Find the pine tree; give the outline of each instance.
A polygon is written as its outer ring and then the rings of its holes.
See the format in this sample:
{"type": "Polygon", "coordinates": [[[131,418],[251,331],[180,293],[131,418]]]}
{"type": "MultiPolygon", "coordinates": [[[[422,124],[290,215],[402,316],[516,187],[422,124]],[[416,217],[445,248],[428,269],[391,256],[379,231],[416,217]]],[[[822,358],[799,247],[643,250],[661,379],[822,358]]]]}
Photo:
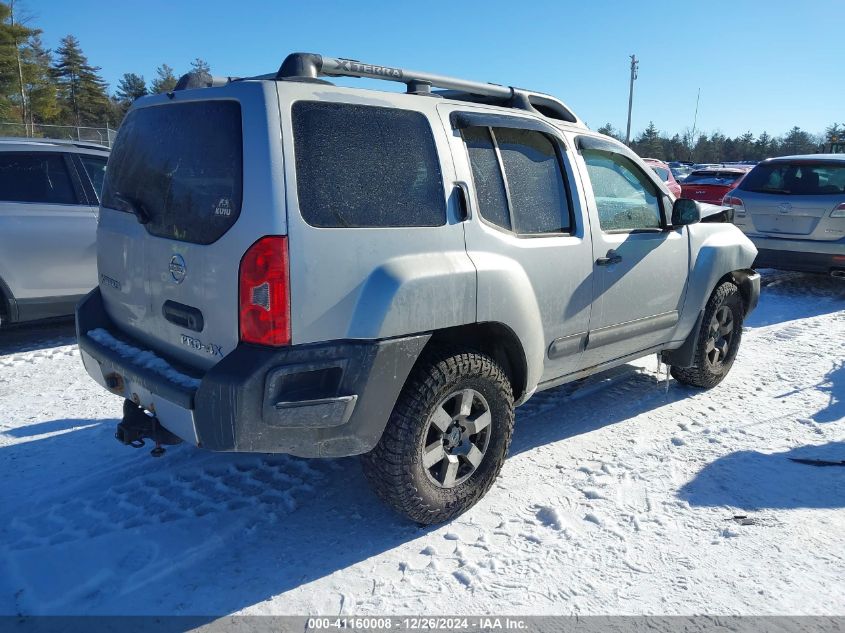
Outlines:
{"type": "Polygon", "coordinates": [[[0,117],[6,119],[10,117],[14,108],[13,100],[9,97],[15,93],[16,83],[15,79],[16,73],[15,34],[14,28],[10,22],[12,13],[11,8],[6,4],[0,2],[0,117]]]}
{"type": "Polygon", "coordinates": [[[105,81],[99,75],[100,68],[90,65],[82,51],[78,40],[71,34],[62,39],[59,47],[56,51],[57,58],[53,68],[54,77],[57,82],[61,118],[67,122],[79,126],[90,124],[101,126],[105,123],[109,123],[109,116],[111,109],[105,81]]]}
{"type": "Polygon", "coordinates": [[[607,123],[599,128],[598,128],[597,132],[617,139],[618,141],[621,137],[621,133],[617,130],[614,127],[611,123],[607,123]]]}
{"type": "Polygon", "coordinates": [[[119,81],[115,96],[117,100],[125,104],[127,108],[133,102],[137,99],[149,94],[147,88],[144,78],[134,73],[125,73],[119,81]]]}
{"type": "Polygon", "coordinates": [[[210,66],[206,61],[198,57],[193,61],[191,63],[191,73],[209,74],[211,73],[210,66]]]}
{"type": "Polygon", "coordinates": [[[663,160],[664,154],[663,144],[658,130],[653,121],[651,121],[646,129],[635,142],[636,150],[642,156],[659,159],[663,160]]]}
{"type": "Polygon", "coordinates": [[[26,125],[28,117],[28,107],[25,87],[23,65],[23,48],[31,37],[38,35],[42,31],[35,29],[27,28],[20,14],[19,7],[16,7],[16,0],[11,0],[6,7],[8,11],[8,22],[6,26],[6,32],[5,37],[8,41],[8,45],[12,47],[14,68],[16,81],[16,93],[13,100],[16,104],[21,121],[26,125]]]}
{"type": "Polygon", "coordinates": [[[782,141],[782,148],[789,154],[802,154],[813,153],[818,150],[818,145],[808,133],[795,126],[785,136],[782,141]]]}
{"type": "Polygon", "coordinates": [[[845,137],[845,124],[833,123],[825,129],[824,136],[825,142],[834,142],[835,140],[839,140],[845,137]]]}
{"type": "Polygon", "coordinates": [[[51,68],[52,60],[50,51],[44,48],[40,38],[36,34],[22,51],[24,85],[28,106],[28,122],[31,130],[36,123],[48,123],[55,120],[59,113],[56,87],[51,74],[51,68]]]}
{"type": "Polygon", "coordinates": [[[161,64],[156,70],[156,78],[151,82],[150,91],[155,94],[171,92],[174,88],[178,80],[177,79],[173,72],[173,68],[166,64],[161,64]]]}

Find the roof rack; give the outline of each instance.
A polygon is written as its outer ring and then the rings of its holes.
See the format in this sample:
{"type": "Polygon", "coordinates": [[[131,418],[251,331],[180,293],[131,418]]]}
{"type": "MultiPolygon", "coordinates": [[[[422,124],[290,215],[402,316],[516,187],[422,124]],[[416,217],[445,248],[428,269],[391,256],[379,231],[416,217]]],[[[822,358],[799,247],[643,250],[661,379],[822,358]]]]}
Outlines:
{"type": "MultiPolygon", "coordinates": [[[[312,53],[293,53],[287,56],[273,78],[277,80],[320,81],[320,76],[337,77],[341,76],[392,81],[406,84],[408,94],[440,96],[444,98],[482,102],[527,110],[551,118],[582,125],[581,121],[565,104],[550,96],[512,87],[473,81],[393,67],[364,63],[357,60],[328,57],[312,53]],[[445,90],[432,92],[432,86],[445,90]]],[[[265,75],[259,78],[271,78],[265,75]]]]}

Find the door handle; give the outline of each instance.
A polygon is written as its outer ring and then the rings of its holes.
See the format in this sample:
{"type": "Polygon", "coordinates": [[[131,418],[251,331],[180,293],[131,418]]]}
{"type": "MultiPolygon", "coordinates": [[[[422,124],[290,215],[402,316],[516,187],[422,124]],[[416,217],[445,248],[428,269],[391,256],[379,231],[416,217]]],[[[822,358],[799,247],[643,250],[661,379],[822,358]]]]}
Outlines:
{"type": "Polygon", "coordinates": [[[609,250],[605,257],[601,257],[596,260],[596,265],[601,266],[605,266],[620,263],[622,259],[621,255],[616,254],[615,250],[609,250]]]}

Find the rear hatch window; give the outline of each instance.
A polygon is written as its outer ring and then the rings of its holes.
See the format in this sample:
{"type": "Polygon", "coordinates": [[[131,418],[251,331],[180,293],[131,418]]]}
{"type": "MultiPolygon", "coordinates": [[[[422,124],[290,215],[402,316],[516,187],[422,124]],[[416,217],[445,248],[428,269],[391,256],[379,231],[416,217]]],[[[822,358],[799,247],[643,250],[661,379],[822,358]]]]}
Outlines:
{"type": "Polygon", "coordinates": [[[777,162],[759,165],[750,172],[739,188],[740,190],[759,193],[806,195],[830,195],[845,194],[845,162],[813,162],[798,161],[794,162],[777,162]]]}
{"type": "Polygon", "coordinates": [[[242,197],[242,141],[241,112],[239,102],[225,100],[202,101],[140,108],[129,113],[122,125],[110,157],[103,193],[103,207],[146,215],[146,230],[153,235],[191,243],[209,244],[220,238],[236,221],[240,213],[242,197]]]}
{"type": "Polygon", "coordinates": [[[743,173],[734,172],[712,171],[698,171],[692,173],[684,179],[684,184],[708,185],[719,186],[729,186],[734,182],[743,176],[743,173]]]}

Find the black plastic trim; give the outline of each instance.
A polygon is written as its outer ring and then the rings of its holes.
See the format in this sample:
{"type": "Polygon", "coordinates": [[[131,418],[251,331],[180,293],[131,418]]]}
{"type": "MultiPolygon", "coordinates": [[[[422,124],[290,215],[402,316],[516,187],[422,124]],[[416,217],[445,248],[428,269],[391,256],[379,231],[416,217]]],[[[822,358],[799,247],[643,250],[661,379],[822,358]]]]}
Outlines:
{"type": "Polygon", "coordinates": [[[695,363],[695,354],[698,336],[702,321],[704,312],[701,310],[692,329],[681,346],[672,350],[665,350],[661,352],[661,358],[666,364],[680,368],[687,368],[692,367],[695,363]]]}
{"type": "MultiPolygon", "coordinates": [[[[77,338],[89,373],[116,374],[183,408],[193,410],[197,436],[201,447],[219,451],[287,453],[303,457],[338,457],[363,453],[372,449],[380,438],[400,392],[419,355],[431,337],[429,333],[399,338],[366,341],[344,340],[277,348],[241,344],[202,376],[199,388],[195,390],[172,383],[161,375],[132,364],[112,350],[93,341],[86,333],[92,329],[102,328],[139,347],[143,345],[122,334],[105,312],[101,294],[97,287],[77,305],[77,338]],[[87,367],[92,358],[98,367],[87,367]]],[[[197,374],[162,356],[177,370],[198,378],[197,374]]]]}
{"type": "MultiPolygon", "coordinates": [[[[532,130],[557,137],[561,132],[551,125],[532,117],[520,117],[482,112],[453,111],[450,115],[450,122],[453,128],[459,130],[471,127],[494,127],[532,130]]],[[[565,146],[561,143],[562,149],[565,150],[565,146]]]]}
{"type": "MultiPolygon", "coordinates": [[[[758,248],[758,253],[753,265],[755,269],[764,268],[770,268],[791,271],[829,274],[831,270],[845,268],[845,261],[839,261],[832,259],[837,256],[831,253],[814,253],[809,250],[813,248],[813,242],[807,244],[808,251],[794,251],[775,249],[758,248]]],[[[843,245],[843,255],[845,255],[845,245],[843,245]]]]}
{"type": "Polygon", "coordinates": [[[593,349],[633,337],[644,335],[673,327],[680,320],[677,310],[646,317],[589,331],[586,349],[593,349]]]}
{"type": "Polygon", "coordinates": [[[336,341],[274,349],[242,344],[207,372],[196,395],[195,417],[198,437],[203,447],[220,451],[279,452],[305,457],[336,457],[360,454],[371,450],[379,440],[406,378],[431,335],[423,335],[375,341],[336,341]],[[274,376],[298,372],[305,373],[339,366],[342,372],[337,382],[323,382],[317,391],[304,400],[288,400],[274,376]],[[316,426],[315,416],[324,418],[321,426],[316,426]]]}
{"type": "Polygon", "coordinates": [[[8,321],[8,323],[14,323],[18,321],[18,310],[17,303],[11,290],[2,278],[0,278],[0,301],[4,306],[0,314],[0,318],[5,317],[8,321]]]}
{"type": "Polygon", "coordinates": [[[41,297],[33,299],[20,299],[16,300],[16,320],[20,322],[29,321],[73,315],[75,307],[80,300],[85,295],[67,295],[69,296],[45,297],[41,297]]]}

